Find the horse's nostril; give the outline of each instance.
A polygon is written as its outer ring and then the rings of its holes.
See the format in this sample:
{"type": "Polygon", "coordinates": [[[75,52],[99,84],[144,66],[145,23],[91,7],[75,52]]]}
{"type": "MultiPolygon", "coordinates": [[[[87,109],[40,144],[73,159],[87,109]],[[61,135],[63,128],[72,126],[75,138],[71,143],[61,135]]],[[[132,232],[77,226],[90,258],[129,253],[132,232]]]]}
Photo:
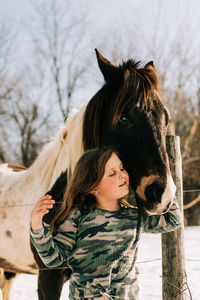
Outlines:
{"type": "Polygon", "coordinates": [[[164,188],[158,184],[156,183],[154,183],[146,187],[145,192],[146,200],[149,201],[156,203],[161,203],[162,193],[163,195],[164,189],[164,188]]]}

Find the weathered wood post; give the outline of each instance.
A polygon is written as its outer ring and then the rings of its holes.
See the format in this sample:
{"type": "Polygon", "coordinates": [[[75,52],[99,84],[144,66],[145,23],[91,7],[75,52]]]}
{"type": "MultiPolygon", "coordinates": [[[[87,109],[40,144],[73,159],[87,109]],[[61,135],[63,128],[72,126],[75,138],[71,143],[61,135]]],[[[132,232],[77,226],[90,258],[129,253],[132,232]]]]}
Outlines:
{"type": "MultiPolygon", "coordinates": [[[[187,289],[186,282],[186,277],[184,255],[183,234],[184,226],[172,232],[162,234],[162,290],[163,300],[185,300],[186,296],[184,290],[187,289]]],[[[180,147],[180,140],[178,136],[167,136],[167,150],[169,157],[170,165],[173,178],[177,188],[177,192],[176,194],[180,207],[183,216],[183,199],[182,176],[182,165],[180,147]]]]}

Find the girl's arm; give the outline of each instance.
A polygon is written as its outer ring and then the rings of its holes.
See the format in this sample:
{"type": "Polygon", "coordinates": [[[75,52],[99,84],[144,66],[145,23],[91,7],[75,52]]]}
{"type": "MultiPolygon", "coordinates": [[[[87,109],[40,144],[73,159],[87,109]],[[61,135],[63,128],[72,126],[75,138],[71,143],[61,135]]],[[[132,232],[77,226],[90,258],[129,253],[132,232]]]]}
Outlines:
{"type": "Polygon", "coordinates": [[[47,195],[42,198],[37,202],[35,207],[32,213],[31,220],[31,228],[30,230],[31,240],[39,255],[45,265],[49,267],[55,267],[59,266],[66,260],[68,256],[71,252],[74,246],[77,232],[76,218],[74,213],[69,214],[66,219],[64,223],[61,224],[53,234],[52,234],[50,230],[50,226],[42,222],[42,218],[44,214],[48,213],[48,210],[53,207],[54,200],[53,200],[47,195]]]}
{"type": "Polygon", "coordinates": [[[181,213],[176,199],[173,204],[171,206],[168,212],[162,215],[154,215],[150,216],[146,215],[143,218],[143,220],[144,224],[143,224],[145,233],[146,232],[157,233],[162,233],[171,231],[175,230],[179,227],[181,226],[182,222],[181,213]]]}

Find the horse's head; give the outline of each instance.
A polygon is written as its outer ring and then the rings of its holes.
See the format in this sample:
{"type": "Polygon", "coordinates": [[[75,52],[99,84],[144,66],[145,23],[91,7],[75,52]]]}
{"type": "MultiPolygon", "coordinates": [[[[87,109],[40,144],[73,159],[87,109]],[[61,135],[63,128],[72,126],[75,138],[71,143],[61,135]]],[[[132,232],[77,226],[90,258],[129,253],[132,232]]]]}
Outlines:
{"type": "Polygon", "coordinates": [[[152,62],[147,63],[143,68],[139,67],[139,63],[130,60],[117,67],[105,58],[96,50],[99,67],[104,76],[106,82],[102,89],[93,97],[87,106],[84,119],[83,134],[84,149],[107,145],[112,145],[118,150],[125,167],[129,173],[130,177],[130,183],[137,195],[140,202],[150,214],[159,214],[166,211],[174,198],[176,189],[171,174],[169,166],[169,162],[166,150],[166,134],[169,121],[169,114],[162,101],[158,89],[157,80],[157,73],[152,62]]]}

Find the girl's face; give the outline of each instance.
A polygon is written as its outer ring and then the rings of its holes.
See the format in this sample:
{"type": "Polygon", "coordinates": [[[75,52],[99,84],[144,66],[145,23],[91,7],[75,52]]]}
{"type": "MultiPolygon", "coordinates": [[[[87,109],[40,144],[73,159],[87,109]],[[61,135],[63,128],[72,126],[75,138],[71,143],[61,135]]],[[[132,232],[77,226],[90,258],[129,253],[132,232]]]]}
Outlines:
{"type": "Polygon", "coordinates": [[[126,170],[124,169],[121,161],[115,153],[113,153],[109,160],[107,162],[105,166],[105,170],[104,175],[101,181],[94,191],[94,194],[98,201],[100,199],[105,199],[106,201],[111,200],[117,200],[123,197],[129,193],[129,176],[126,170]]]}

